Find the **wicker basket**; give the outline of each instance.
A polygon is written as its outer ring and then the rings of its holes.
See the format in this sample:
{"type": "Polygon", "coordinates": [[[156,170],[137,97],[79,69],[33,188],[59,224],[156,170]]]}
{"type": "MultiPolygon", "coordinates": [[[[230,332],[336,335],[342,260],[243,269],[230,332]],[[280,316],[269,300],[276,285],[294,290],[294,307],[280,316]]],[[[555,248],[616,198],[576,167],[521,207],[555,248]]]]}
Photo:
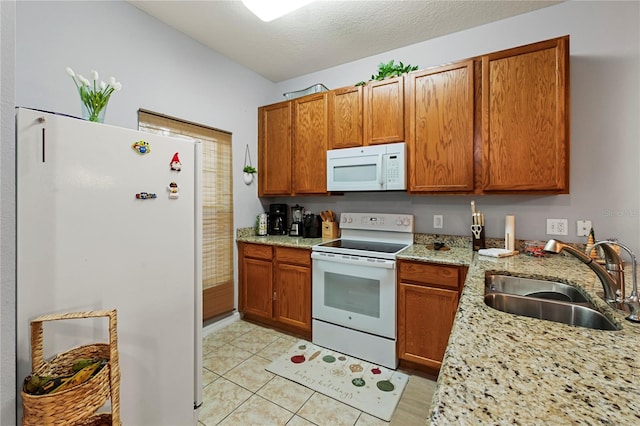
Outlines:
{"type": "Polygon", "coordinates": [[[83,426],[108,424],[116,426],[121,425],[119,411],[120,406],[119,391],[120,375],[117,344],[117,323],[116,310],[45,315],[31,321],[31,334],[32,368],[33,374],[54,376],[71,375],[74,362],[81,358],[102,358],[109,359],[108,364],[87,381],[79,385],[53,394],[33,395],[21,392],[23,404],[23,426],[55,425],[60,426],[83,426]],[[44,361],[43,338],[43,322],[48,321],[85,318],[109,317],[109,344],[100,343],[78,347],[57,355],[48,361],[44,361]],[[111,404],[111,413],[95,413],[103,405],[109,397],[111,404]]]}

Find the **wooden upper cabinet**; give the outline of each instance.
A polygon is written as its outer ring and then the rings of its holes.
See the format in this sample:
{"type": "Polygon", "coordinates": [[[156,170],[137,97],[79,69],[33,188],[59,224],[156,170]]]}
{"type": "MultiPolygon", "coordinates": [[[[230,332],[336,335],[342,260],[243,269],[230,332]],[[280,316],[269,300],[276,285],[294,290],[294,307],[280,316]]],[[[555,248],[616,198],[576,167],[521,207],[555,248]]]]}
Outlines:
{"type": "Polygon", "coordinates": [[[471,192],[474,188],[474,66],[473,59],[460,63],[409,73],[407,77],[407,110],[409,129],[407,143],[409,167],[409,192],[471,192]]]}
{"type": "Polygon", "coordinates": [[[563,37],[490,54],[482,57],[482,188],[485,192],[540,191],[551,193],[569,193],[569,36],[563,37]]]}
{"type": "Polygon", "coordinates": [[[326,194],[326,152],[328,148],[328,106],[326,93],[320,93],[293,100],[294,116],[293,167],[293,194],[326,194]]]}
{"type": "Polygon", "coordinates": [[[258,192],[259,196],[289,195],[292,191],[292,177],[291,173],[292,157],[292,108],[290,100],[271,105],[260,107],[258,111],[258,192]]]}
{"type": "Polygon", "coordinates": [[[363,131],[362,127],[363,107],[363,86],[349,86],[342,88],[330,91],[328,95],[329,107],[329,149],[335,149],[363,146],[363,131]]]}
{"type": "Polygon", "coordinates": [[[364,145],[368,145],[399,142],[405,142],[404,96],[404,78],[401,76],[378,81],[369,81],[364,87],[364,112],[363,116],[364,138],[364,145]]]}

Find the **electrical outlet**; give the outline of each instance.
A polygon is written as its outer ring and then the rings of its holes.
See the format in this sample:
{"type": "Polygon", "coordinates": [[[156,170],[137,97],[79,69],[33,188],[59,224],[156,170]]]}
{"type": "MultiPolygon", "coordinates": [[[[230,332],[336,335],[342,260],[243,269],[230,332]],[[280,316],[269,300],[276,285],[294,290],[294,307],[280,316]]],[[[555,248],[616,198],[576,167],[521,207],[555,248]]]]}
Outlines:
{"type": "Polygon", "coordinates": [[[568,235],[568,219],[546,219],[546,235],[568,235]]]}
{"type": "Polygon", "coordinates": [[[443,228],[443,215],[434,215],[433,218],[433,227],[436,228],[443,228]]]}
{"type": "Polygon", "coordinates": [[[588,236],[592,227],[592,222],[589,220],[578,220],[577,223],[577,236],[579,236],[583,237],[588,236]]]}

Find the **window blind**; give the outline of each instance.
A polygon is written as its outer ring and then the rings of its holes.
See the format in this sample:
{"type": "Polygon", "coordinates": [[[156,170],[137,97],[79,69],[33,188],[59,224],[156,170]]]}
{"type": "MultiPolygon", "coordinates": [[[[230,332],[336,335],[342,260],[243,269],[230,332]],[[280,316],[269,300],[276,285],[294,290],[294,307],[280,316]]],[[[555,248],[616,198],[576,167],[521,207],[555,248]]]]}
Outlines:
{"type": "MultiPolygon", "coordinates": [[[[140,130],[172,137],[189,137],[201,141],[203,156],[202,162],[203,170],[202,181],[203,227],[203,272],[203,290],[222,285],[233,285],[234,270],[233,265],[233,228],[232,157],[231,134],[224,131],[144,110],[138,110],[138,125],[140,130]]],[[[233,307],[233,293],[231,303],[233,307]]]]}

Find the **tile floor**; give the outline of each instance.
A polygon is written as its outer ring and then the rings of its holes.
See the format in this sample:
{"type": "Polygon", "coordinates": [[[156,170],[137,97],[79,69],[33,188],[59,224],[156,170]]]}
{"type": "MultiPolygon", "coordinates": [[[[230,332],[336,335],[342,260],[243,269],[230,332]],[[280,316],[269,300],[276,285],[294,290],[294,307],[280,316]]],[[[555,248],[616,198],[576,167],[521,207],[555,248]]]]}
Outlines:
{"type": "Polygon", "coordinates": [[[403,425],[426,424],[429,406],[435,382],[409,371],[410,379],[390,422],[386,422],[314,391],[268,372],[264,369],[277,357],[292,346],[299,338],[240,320],[232,323],[208,335],[203,338],[203,402],[199,417],[199,426],[230,425],[285,425],[289,426],[312,425],[403,425]]]}

